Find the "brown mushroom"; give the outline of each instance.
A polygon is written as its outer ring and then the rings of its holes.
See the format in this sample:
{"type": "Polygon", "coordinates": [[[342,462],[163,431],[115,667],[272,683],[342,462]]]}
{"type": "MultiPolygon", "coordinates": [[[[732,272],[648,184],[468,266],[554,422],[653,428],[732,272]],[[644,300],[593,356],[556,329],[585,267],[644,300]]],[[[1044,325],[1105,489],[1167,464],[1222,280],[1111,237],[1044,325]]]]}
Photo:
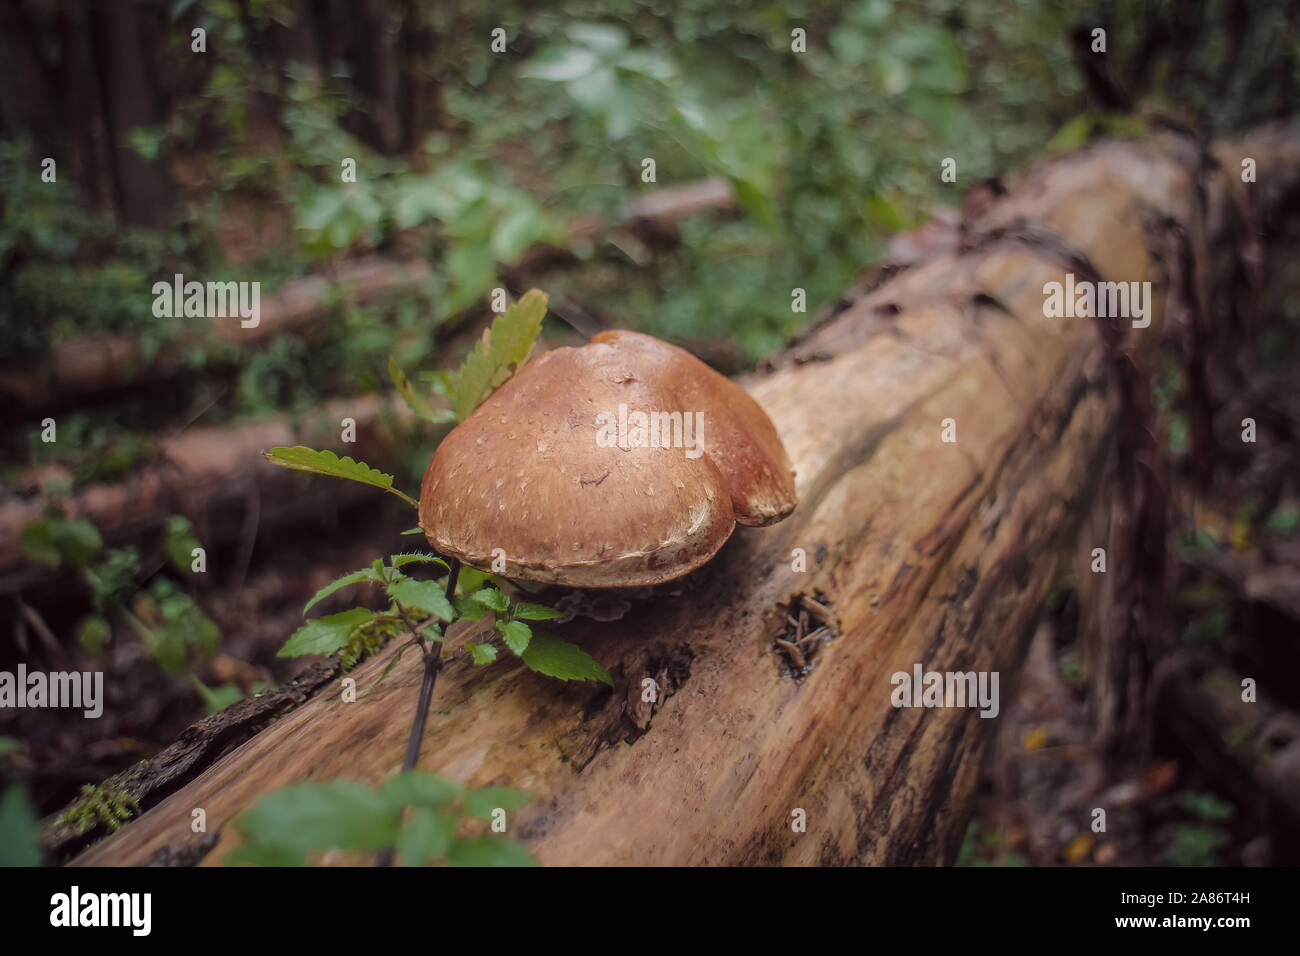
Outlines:
{"type": "Polygon", "coordinates": [[[620,587],[655,584],[681,576],[707,562],[728,539],[736,523],[766,525],[786,516],[796,505],[792,469],[774,427],[757,403],[743,390],[683,350],[635,332],[605,332],[581,348],[559,348],[531,360],[444,439],[431,460],[420,490],[420,525],[436,551],[485,570],[503,555],[508,577],[584,587],[620,587]]]}

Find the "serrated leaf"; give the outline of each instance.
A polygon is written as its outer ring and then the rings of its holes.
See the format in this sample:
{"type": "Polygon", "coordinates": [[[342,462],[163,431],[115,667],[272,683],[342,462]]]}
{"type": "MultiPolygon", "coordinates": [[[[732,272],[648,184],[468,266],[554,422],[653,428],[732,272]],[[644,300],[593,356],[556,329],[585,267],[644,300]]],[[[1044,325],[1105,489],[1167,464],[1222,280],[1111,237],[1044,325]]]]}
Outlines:
{"type": "Polygon", "coordinates": [[[513,616],[518,619],[535,621],[550,620],[562,617],[562,613],[552,608],[541,605],[524,602],[520,602],[515,605],[513,616]]]}
{"type": "Polygon", "coordinates": [[[507,837],[482,835],[456,841],[445,858],[449,866],[493,867],[500,866],[538,866],[537,862],[523,845],[507,837]]]}
{"type": "Polygon", "coordinates": [[[476,622],[488,613],[488,609],[468,595],[457,595],[453,600],[457,618],[476,622]]]}
{"type": "Polygon", "coordinates": [[[437,813],[430,809],[421,807],[415,810],[399,831],[395,849],[402,863],[407,866],[423,866],[434,860],[440,860],[449,852],[460,822],[454,816],[437,813]]]}
{"type": "Polygon", "coordinates": [[[546,294],[534,289],[496,318],[453,377],[451,394],[457,419],[463,421],[528,358],[542,325],[548,300],[546,294]]]}
{"type": "Polygon", "coordinates": [[[470,596],[472,600],[495,612],[503,612],[509,607],[509,601],[505,594],[497,588],[487,587],[478,590],[470,596]]]}
{"type": "Polygon", "coordinates": [[[497,659],[498,653],[497,648],[489,644],[485,644],[481,645],[470,641],[466,641],[465,646],[470,652],[473,663],[477,666],[484,666],[493,662],[497,659]]]}
{"type": "Polygon", "coordinates": [[[309,621],[294,632],[278,653],[277,657],[293,657],[314,654],[330,654],[342,648],[357,627],[374,617],[374,612],[366,608],[358,607],[350,610],[309,621]]]}
{"type": "Polygon", "coordinates": [[[579,647],[552,635],[541,632],[535,632],[521,657],[526,665],[536,672],[562,680],[592,680],[602,682],[612,687],[613,683],[609,674],[597,661],[579,647]]]}
{"type": "Polygon", "coordinates": [[[405,606],[415,606],[423,609],[445,621],[451,621],[453,617],[453,609],[451,603],[447,601],[442,583],[434,581],[422,581],[400,575],[386,587],[390,598],[405,606]]]}
{"type": "Polygon", "coordinates": [[[382,583],[383,578],[371,568],[366,568],[348,574],[336,579],[323,587],[305,605],[302,612],[305,616],[309,610],[323,599],[342,589],[351,585],[368,581],[371,582],[382,583]]]}
{"type": "Polygon", "coordinates": [[[528,625],[520,621],[510,621],[505,623],[497,622],[497,629],[502,633],[505,644],[517,655],[521,655],[529,645],[532,636],[532,632],[528,625]]]}
{"type": "Polygon", "coordinates": [[[341,458],[332,451],[311,449],[304,446],[277,446],[262,454],[268,461],[281,467],[350,480],[382,489],[395,495],[414,507],[418,507],[417,501],[393,487],[393,476],[384,473],[362,462],[358,462],[347,456],[341,458]]]}
{"type": "Polygon", "coordinates": [[[464,792],[463,786],[448,777],[425,771],[412,770],[401,773],[388,780],[381,791],[391,807],[399,810],[406,807],[418,807],[439,808],[455,799],[464,792]]]}
{"type": "Polygon", "coordinates": [[[438,564],[449,571],[448,563],[443,559],[434,555],[419,553],[401,553],[403,554],[392,555],[389,562],[391,567],[400,568],[411,563],[429,563],[438,564]]]}

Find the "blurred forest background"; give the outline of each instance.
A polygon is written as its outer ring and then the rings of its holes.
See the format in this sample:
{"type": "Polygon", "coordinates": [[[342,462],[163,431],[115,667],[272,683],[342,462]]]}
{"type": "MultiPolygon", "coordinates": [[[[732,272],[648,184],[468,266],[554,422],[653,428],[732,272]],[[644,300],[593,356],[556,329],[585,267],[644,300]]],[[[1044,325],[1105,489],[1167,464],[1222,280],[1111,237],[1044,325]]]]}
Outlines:
{"type": "MultiPolygon", "coordinates": [[[[1212,139],[1291,112],[1300,78],[1300,7],[1286,0],[1051,3],[1016,0],[863,0],[851,3],[569,0],[559,5],[410,0],[132,0],[10,0],[0,6],[0,601],[0,668],[106,669],[106,714],[93,722],[46,710],[0,713],[0,771],[10,784],[0,801],[0,846],[98,781],[157,750],[204,713],[283,681],[302,665],[274,658],[309,595],[340,571],[364,565],[410,521],[364,489],[352,497],[264,471],[256,452],[278,442],[337,447],[340,418],[357,421],[355,453],[416,488],[440,432],[399,412],[388,371],[389,356],[417,379],[457,364],[488,321],[491,289],[544,288],[553,303],[544,337],[561,344],[601,327],[632,327],[683,345],[729,375],[749,370],[835,302],[873,262],[907,256],[906,232],[955,210],[970,186],[1103,136],[1143,137],[1154,123],[1212,139]],[[242,334],[235,319],[156,318],[152,285],[179,272],[188,279],[261,282],[262,325],[242,334]],[[1105,57],[1089,55],[1095,26],[1107,29],[1105,57]],[[939,181],[946,156],[958,159],[958,184],[939,181]],[[208,573],[192,574],[190,554],[202,542],[208,573]],[[792,28],[807,30],[807,53],[791,52],[792,28]],[[791,289],[807,290],[807,313],[791,311],[791,289]],[[57,181],[42,181],[44,158],[56,160],[57,181]],[[491,51],[494,29],[505,29],[505,52],[491,51]],[[655,182],[642,181],[644,158],[655,159],[655,182]],[[346,158],[355,160],[356,182],[339,177],[346,158]],[[41,440],[52,417],[58,441],[41,440]]],[[[1147,825],[1135,832],[1094,835],[1052,812],[1092,772],[1080,662],[1068,624],[1072,584],[1062,580],[994,760],[959,863],[1297,863],[1297,813],[1249,785],[1231,752],[1204,754],[1170,727],[1151,728],[1155,745],[1109,798],[1141,805],[1147,825]]],[[[1297,608],[1234,584],[1224,565],[1300,561],[1295,456],[1249,469],[1225,465],[1214,496],[1199,496],[1176,523],[1175,639],[1221,662],[1293,663],[1297,608]]],[[[1253,395],[1275,434],[1294,442],[1298,297],[1276,296],[1261,341],[1240,343],[1253,395]]],[[[1171,456],[1190,470],[1183,375],[1171,361],[1156,395],[1171,456]]]]}

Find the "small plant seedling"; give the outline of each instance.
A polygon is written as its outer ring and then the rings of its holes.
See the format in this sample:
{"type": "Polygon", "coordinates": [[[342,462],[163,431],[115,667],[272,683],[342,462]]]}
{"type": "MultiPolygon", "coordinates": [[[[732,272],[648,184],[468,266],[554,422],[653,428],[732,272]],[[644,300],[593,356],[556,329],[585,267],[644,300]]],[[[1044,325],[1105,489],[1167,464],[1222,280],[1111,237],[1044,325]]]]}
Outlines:
{"type": "MultiPolygon", "coordinates": [[[[280,657],[337,653],[346,668],[403,631],[409,636],[378,680],[382,682],[406,650],[418,647],[424,660],[424,675],[401,774],[376,791],[354,781],[297,784],[268,795],[239,820],[247,851],[232,855],[232,862],[302,864],[310,852],[328,848],[378,852],[381,866],[392,862],[394,851],[408,864],[513,865],[532,861],[522,846],[497,835],[459,836],[462,817],[482,816],[477,810],[521,805],[528,795],[503,789],[467,790],[444,778],[414,771],[437,674],[446,662],[464,654],[476,666],[491,665],[507,650],[535,672],[561,680],[591,680],[613,685],[609,673],[581,648],[534,626],[562,615],[543,605],[513,600],[500,579],[435,554],[399,553],[337,578],[317,592],[304,608],[304,615],[325,599],[349,587],[368,585],[381,588],[390,604],[379,612],[362,606],[309,620],[294,632],[279,652],[280,657]],[[493,624],[456,648],[447,645],[445,630],[458,620],[480,621],[491,614],[493,624]],[[432,580],[413,576],[416,567],[436,569],[432,580]]],[[[395,388],[416,415],[431,422],[462,421],[528,359],[546,313],[546,295],[533,289],[497,318],[457,372],[440,376],[435,387],[451,407],[435,408],[390,358],[389,369],[395,388]]],[[[394,477],[366,464],[329,452],[297,446],[272,448],[264,457],[279,466],[366,484],[382,490],[417,508],[420,503],[394,486],[394,477]]]]}

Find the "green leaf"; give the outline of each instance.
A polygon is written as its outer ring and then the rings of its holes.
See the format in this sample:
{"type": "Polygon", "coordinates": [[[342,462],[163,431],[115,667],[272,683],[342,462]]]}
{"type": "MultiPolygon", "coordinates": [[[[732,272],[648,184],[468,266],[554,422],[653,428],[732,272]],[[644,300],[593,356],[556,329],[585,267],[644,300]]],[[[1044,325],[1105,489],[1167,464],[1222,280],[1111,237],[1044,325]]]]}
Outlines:
{"type": "Polygon", "coordinates": [[[210,688],[191,673],[189,678],[203,700],[208,714],[214,714],[243,699],[244,695],[239,687],[232,685],[225,685],[215,688],[210,688]]]}
{"type": "Polygon", "coordinates": [[[110,623],[102,615],[87,615],[79,624],[77,635],[78,642],[94,656],[99,657],[112,634],[110,623]]]}
{"type": "Polygon", "coordinates": [[[1096,126],[1095,116],[1091,113],[1086,112],[1077,115],[1068,120],[1047,143],[1044,149],[1047,154],[1074,151],[1084,146],[1094,133],[1096,126]]]}
{"type": "Polygon", "coordinates": [[[399,568],[412,563],[431,563],[440,565],[445,569],[449,570],[447,562],[443,559],[434,555],[419,553],[404,553],[390,556],[390,567],[399,568]]]}
{"type": "Polygon", "coordinates": [[[599,54],[607,56],[623,51],[628,46],[628,36],[626,31],[621,27],[599,22],[579,22],[569,25],[565,32],[571,40],[599,54]]]}
{"type": "Polygon", "coordinates": [[[479,588],[482,584],[490,579],[491,575],[478,569],[462,565],[458,578],[458,590],[465,594],[471,594],[479,588]]]}
{"type": "Polygon", "coordinates": [[[449,866],[495,867],[500,866],[538,866],[537,862],[523,845],[507,837],[482,835],[456,841],[447,855],[446,859],[449,866]]]}
{"type": "Polygon", "coordinates": [[[562,613],[552,608],[541,605],[524,602],[520,602],[515,605],[513,616],[518,619],[536,621],[556,619],[562,617],[562,613]]]}
{"type": "Polygon", "coordinates": [[[1292,535],[1300,526],[1300,508],[1287,505],[1276,508],[1267,519],[1267,527],[1284,535],[1292,535]]]}
{"type": "Polygon", "coordinates": [[[246,856],[257,858],[258,849],[275,861],[305,863],[309,853],[330,849],[353,851],[377,851],[394,844],[400,821],[384,794],[355,781],[336,780],[294,784],[263,797],[254,807],[238,818],[236,825],[253,851],[249,854],[231,855],[235,862],[246,861],[246,856]]]}
{"type": "Polygon", "coordinates": [[[350,480],[376,487],[394,494],[414,507],[418,507],[417,501],[393,487],[393,476],[381,472],[362,462],[358,462],[350,457],[341,457],[329,450],[316,450],[302,446],[278,446],[263,454],[272,463],[286,468],[350,480]]]}
{"type": "Polygon", "coordinates": [[[85,566],[97,556],[102,547],[102,539],[97,529],[90,521],[83,519],[64,519],[54,522],[53,530],[54,542],[63,558],[69,563],[78,566],[85,566]]]}
{"type": "Polygon", "coordinates": [[[383,578],[371,568],[366,568],[348,574],[336,579],[323,587],[305,605],[302,612],[305,616],[309,610],[323,599],[344,588],[357,583],[368,582],[383,583],[383,578]]]}
{"type": "Polygon", "coordinates": [[[562,680],[592,680],[602,682],[612,687],[613,683],[609,674],[597,661],[579,647],[552,635],[536,631],[532,637],[526,650],[520,655],[527,666],[534,671],[562,680]]]}
{"type": "Polygon", "coordinates": [[[463,798],[463,808],[467,815],[490,821],[496,809],[513,810],[528,804],[533,798],[533,794],[527,791],[507,787],[489,786],[473,790],[466,791],[463,798]]]}
{"type": "Polygon", "coordinates": [[[492,611],[503,612],[509,607],[509,601],[506,595],[497,588],[487,587],[479,590],[471,595],[471,599],[492,611]]]}
{"type": "Polygon", "coordinates": [[[417,417],[437,424],[455,421],[455,415],[449,409],[434,409],[426,398],[416,390],[406,375],[397,365],[391,354],[388,359],[388,370],[395,387],[410,409],[417,417]]]}
{"type": "Polygon", "coordinates": [[[496,627],[502,633],[504,641],[509,648],[517,655],[523,654],[530,642],[532,631],[527,625],[520,621],[510,621],[503,623],[498,621],[496,627]]]}
{"type": "Polygon", "coordinates": [[[493,662],[497,659],[498,653],[497,648],[489,644],[480,645],[470,641],[466,641],[465,646],[470,651],[473,663],[478,666],[484,666],[493,662]]]}
{"type": "Polygon", "coordinates": [[[1231,804],[1227,803],[1211,793],[1203,793],[1184,791],[1178,795],[1178,803],[1183,809],[1205,821],[1214,822],[1230,820],[1235,816],[1235,807],[1231,804]]]}
{"type": "Polygon", "coordinates": [[[402,605],[420,607],[444,621],[451,621],[453,617],[453,608],[446,598],[443,584],[436,581],[423,581],[399,575],[397,579],[387,586],[387,592],[390,598],[402,605]]]}
{"type": "Polygon", "coordinates": [[[36,520],[25,525],[19,535],[19,544],[26,555],[35,562],[54,568],[65,562],[81,567],[90,563],[102,548],[102,541],[95,525],[84,519],[70,519],[51,517],[36,520]]]}
{"type": "Polygon", "coordinates": [[[201,546],[194,534],[190,521],[183,516],[174,515],[168,521],[166,548],[175,567],[186,574],[193,573],[193,550],[201,546]]]}
{"type": "Polygon", "coordinates": [[[403,536],[414,535],[419,535],[424,533],[422,528],[418,526],[403,531],[399,534],[403,536]]]}
{"type": "Polygon", "coordinates": [[[314,654],[331,654],[343,647],[354,630],[359,626],[374,617],[374,612],[366,608],[359,607],[310,621],[295,631],[278,653],[277,657],[293,657],[314,654]]]}
{"type": "Polygon", "coordinates": [[[437,813],[430,809],[422,807],[414,811],[398,833],[395,850],[402,863],[407,866],[425,866],[432,860],[440,860],[446,856],[455,837],[459,822],[455,816],[437,813]]]}
{"type": "Polygon", "coordinates": [[[56,567],[62,563],[62,557],[54,543],[52,523],[50,519],[40,519],[26,524],[19,535],[19,546],[31,561],[50,567],[56,567]]]}
{"type": "Polygon", "coordinates": [[[580,46],[553,46],[545,49],[539,54],[531,59],[519,72],[519,77],[527,79],[537,79],[553,82],[568,82],[584,77],[599,65],[600,57],[590,49],[580,46]]]}
{"type": "Polygon", "coordinates": [[[546,315],[547,295],[535,289],[527,293],[504,313],[497,317],[454,376],[452,390],[456,419],[463,421],[528,358],[546,315]]]}
{"type": "Polygon", "coordinates": [[[457,618],[472,621],[479,621],[489,610],[468,595],[457,595],[453,600],[457,618]]]}
{"type": "Polygon", "coordinates": [[[454,780],[439,774],[414,770],[401,773],[388,780],[381,791],[391,807],[397,810],[407,807],[439,808],[454,800],[464,792],[464,788],[454,780]]]}
{"type": "Polygon", "coordinates": [[[9,786],[0,796],[0,867],[33,867],[41,865],[42,859],[40,836],[40,826],[29,802],[25,788],[18,786],[9,786]]]}

